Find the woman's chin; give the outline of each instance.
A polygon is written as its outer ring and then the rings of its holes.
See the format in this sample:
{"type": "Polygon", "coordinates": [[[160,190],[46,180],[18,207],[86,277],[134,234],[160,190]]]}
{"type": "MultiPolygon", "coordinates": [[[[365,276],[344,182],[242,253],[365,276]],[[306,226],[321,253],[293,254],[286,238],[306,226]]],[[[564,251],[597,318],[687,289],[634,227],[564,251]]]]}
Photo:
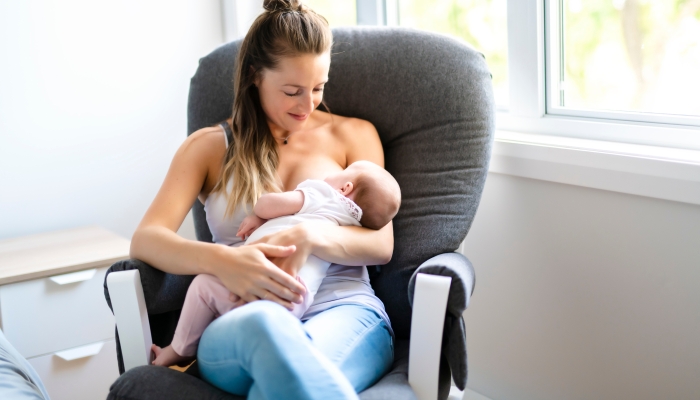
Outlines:
{"type": "Polygon", "coordinates": [[[282,127],[291,134],[292,133],[303,130],[306,126],[308,121],[308,118],[302,121],[298,121],[293,119],[284,125],[286,126],[282,127]]]}

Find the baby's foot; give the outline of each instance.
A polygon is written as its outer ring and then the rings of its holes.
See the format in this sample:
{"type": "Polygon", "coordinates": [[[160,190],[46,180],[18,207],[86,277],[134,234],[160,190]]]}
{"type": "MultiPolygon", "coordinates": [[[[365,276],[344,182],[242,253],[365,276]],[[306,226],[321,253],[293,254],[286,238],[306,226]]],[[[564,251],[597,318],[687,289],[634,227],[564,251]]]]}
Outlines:
{"type": "Polygon", "coordinates": [[[170,345],[164,348],[161,348],[154,344],[153,344],[151,348],[152,352],[155,354],[155,358],[152,362],[153,365],[164,366],[168,367],[173,365],[184,366],[188,365],[192,361],[194,360],[194,357],[179,356],[170,345]]]}

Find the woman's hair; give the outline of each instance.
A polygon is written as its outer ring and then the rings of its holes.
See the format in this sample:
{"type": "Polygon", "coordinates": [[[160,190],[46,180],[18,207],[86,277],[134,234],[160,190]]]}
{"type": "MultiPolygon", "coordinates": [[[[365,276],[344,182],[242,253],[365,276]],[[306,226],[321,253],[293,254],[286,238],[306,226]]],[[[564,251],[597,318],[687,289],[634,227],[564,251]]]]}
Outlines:
{"type": "Polygon", "coordinates": [[[242,42],[237,58],[237,64],[234,79],[235,94],[232,118],[233,142],[229,145],[223,164],[222,172],[212,192],[222,190],[226,193],[226,184],[233,177],[232,191],[229,195],[225,216],[231,215],[240,204],[256,204],[258,198],[265,192],[281,192],[281,185],[276,176],[279,159],[276,144],[268,125],[266,115],[261,106],[258,89],[255,85],[255,81],[263,69],[276,69],[281,58],[309,54],[319,55],[329,51],[332,45],[332,33],[325,18],[317,14],[297,0],[265,0],[263,5],[265,10],[253,23],[242,42]]]}

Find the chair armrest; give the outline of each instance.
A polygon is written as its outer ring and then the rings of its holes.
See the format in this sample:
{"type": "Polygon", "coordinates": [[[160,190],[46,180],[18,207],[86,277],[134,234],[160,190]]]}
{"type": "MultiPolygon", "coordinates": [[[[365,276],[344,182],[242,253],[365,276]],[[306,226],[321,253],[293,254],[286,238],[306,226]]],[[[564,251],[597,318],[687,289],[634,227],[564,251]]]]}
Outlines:
{"type": "Polygon", "coordinates": [[[115,262],[107,272],[104,284],[104,294],[108,305],[115,314],[117,324],[116,341],[119,370],[121,374],[134,366],[146,364],[150,356],[150,342],[152,341],[161,346],[168,344],[172,338],[172,332],[185,298],[187,290],[194,276],[187,276],[167,274],[137,259],[129,259],[115,262]],[[117,292],[110,293],[112,276],[122,276],[117,292]],[[129,335],[127,341],[122,340],[121,335],[129,335]],[[119,275],[130,271],[133,275],[119,275]],[[128,352],[129,356],[132,361],[126,362],[128,352]],[[142,309],[147,310],[142,319],[142,309]],[[121,300],[117,300],[114,296],[120,296],[121,300]],[[150,327],[151,322],[154,326],[150,327]]]}
{"type": "Polygon", "coordinates": [[[411,279],[415,293],[412,297],[415,301],[413,305],[410,338],[409,362],[408,381],[419,400],[433,400],[438,399],[440,362],[445,312],[452,279],[451,277],[419,273],[415,273],[411,279]]]}
{"type": "MultiPolygon", "coordinates": [[[[426,326],[419,329],[435,331],[429,335],[440,339],[440,346],[434,355],[432,353],[429,357],[439,357],[441,351],[448,365],[457,388],[465,390],[468,374],[466,339],[466,328],[462,315],[468,306],[475,284],[475,276],[474,269],[470,261],[462,254],[454,252],[441,254],[426,261],[417,268],[409,282],[409,302],[413,308],[411,338],[413,344],[413,326],[426,326]],[[427,276],[450,278],[451,282],[447,289],[446,304],[440,306],[436,304],[431,306],[434,314],[431,318],[435,318],[439,314],[441,322],[424,322],[421,316],[417,318],[416,310],[420,307],[417,303],[424,301],[417,298],[420,292],[418,284],[420,277],[427,276]],[[447,310],[443,314],[442,310],[447,310]]],[[[431,398],[436,398],[433,394],[431,398]]],[[[437,383],[437,374],[435,378],[437,383]]]]}
{"type": "Polygon", "coordinates": [[[134,269],[125,271],[113,272],[106,277],[106,284],[109,293],[117,327],[125,372],[137,366],[149,365],[152,344],[150,327],[139,270],[134,269]]]}
{"type": "Polygon", "coordinates": [[[108,306],[112,308],[109,292],[107,289],[107,280],[110,274],[115,272],[131,270],[139,270],[141,282],[143,288],[144,298],[148,314],[160,314],[181,309],[186,295],[187,290],[194,276],[192,275],[175,275],[166,273],[153,267],[138,259],[129,259],[116,262],[109,269],[105,278],[104,291],[108,306]]]}
{"type": "Polygon", "coordinates": [[[452,282],[448,299],[447,311],[458,318],[468,307],[475,284],[475,274],[474,269],[470,261],[462,254],[455,252],[451,252],[438,255],[422,263],[416,270],[410,280],[408,289],[409,303],[413,304],[413,299],[416,276],[420,273],[434,275],[452,277],[452,282]]]}

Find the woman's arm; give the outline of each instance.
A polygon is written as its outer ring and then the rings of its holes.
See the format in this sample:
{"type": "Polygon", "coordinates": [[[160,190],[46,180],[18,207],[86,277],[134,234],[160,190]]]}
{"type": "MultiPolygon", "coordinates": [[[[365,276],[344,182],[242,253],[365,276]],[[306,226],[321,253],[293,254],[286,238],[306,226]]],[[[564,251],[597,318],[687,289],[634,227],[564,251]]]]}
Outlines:
{"type": "Polygon", "coordinates": [[[290,256],[283,259],[271,259],[275,264],[290,274],[295,275],[309,256],[313,254],[322,259],[334,263],[351,266],[376,265],[382,265],[389,262],[393,253],[393,227],[390,221],[386,226],[378,230],[374,230],[362,227],[350,226],[334,226],[327,224],[301,223],[289,229],[263,237],[255,243],[264,243],[282,246],[296,245],[296,252],[290,256]]]}
{"type": "Polygon", "coordinates": [[[206,128],[192,134],[177,151],[162,186],[135,232],[131,241],[130,256],[141,260],[165,272],[176,274],[191,274],[208,273],[219,277],[227,288],[245,300],[252,301],[263,298],[275,301],[290,309],[292,301],[302,301],[298,293],[304,293],[303,286],[275,266],[266,258],[290,256],[295,249],[276,246],[245,246],[237,248],[189,240],[180,237],[176,232],[204,185],[212,162],[221,162],[225,148],[221,131],[216,128],[206,128]]]}
{"type": "Polygon", "coordinates": [[[318,227],[310,226],[307,234],[312,246],[311,253],[329,262],[351,266],[374,265],[382,265],[388,263],[392,258],[394,243],[392,222],[389,222],[386,226],[378,230],[374,230],[361,227],[343,226],[328,226],[318,227]]]}
{"type": "Polygon", "coordinates": [[[214,250],[214,244],[185,240],[176,233],[204,184],[209,170],[209,164],[202,159],[206,156],[214,156],[215,142],[218,136],[215,131],[206,129],[196,132],[188,137],[175,154],[163,183],[155,198],[135,231],[131,241],[130,256],[141,260],[165,272],[176,274],[196,274],[208,272],[208,257],[214,250]]]}

